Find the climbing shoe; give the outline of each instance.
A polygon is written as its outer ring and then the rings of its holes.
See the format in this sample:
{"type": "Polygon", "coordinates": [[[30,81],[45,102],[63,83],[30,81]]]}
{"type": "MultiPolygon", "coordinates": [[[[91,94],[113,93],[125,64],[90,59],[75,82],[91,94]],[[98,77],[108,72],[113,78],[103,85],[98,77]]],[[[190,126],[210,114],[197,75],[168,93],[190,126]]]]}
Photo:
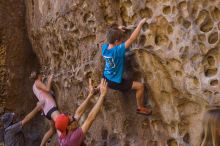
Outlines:
{"type": "Polygon", "coordinates": [[[145,115],[147,116],[152,114],[152,110],[148,108],[142,107],[144,108],[138,108],[136,112],[138,113],[136,114],[140,114],[145,115]]]}

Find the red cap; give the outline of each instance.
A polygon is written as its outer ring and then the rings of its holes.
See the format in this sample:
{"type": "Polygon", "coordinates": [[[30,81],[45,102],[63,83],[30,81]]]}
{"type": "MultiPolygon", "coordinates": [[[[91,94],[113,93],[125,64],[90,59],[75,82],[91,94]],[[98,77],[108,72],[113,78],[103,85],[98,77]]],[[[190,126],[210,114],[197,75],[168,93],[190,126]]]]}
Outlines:
{"type": "Polygon", "coordinates": [[[60,115],[56,117],[55,122],[55,126],[57,130],[59,130],[62,134],[66,134],[65,133],[70,120],[69,117],[63,114],[60,114],[60,115]]]}

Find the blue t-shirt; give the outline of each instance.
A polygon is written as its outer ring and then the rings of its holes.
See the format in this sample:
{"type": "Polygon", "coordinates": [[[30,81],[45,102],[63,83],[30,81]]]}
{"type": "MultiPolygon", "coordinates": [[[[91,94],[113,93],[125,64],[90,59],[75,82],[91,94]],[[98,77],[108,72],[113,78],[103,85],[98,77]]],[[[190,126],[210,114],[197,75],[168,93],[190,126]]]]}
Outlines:
{"type": "Polygon", "coordinates": [[[109,44],[103,44],[102,47],[102,55],[105,60],[104,76],[109,80],[117,83],[121,83],[123,75],[124,69],[125,53],[126,49],[125,47],[125,43],[123,43],[121,44],[116,46],[110,49],[108,49],[109,44]]]}

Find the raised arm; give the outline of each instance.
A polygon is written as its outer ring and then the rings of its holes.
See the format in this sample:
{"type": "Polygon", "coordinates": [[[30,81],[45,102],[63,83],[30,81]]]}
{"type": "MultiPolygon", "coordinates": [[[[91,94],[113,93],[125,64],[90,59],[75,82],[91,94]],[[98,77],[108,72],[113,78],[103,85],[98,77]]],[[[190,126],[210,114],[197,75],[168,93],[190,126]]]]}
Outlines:
{"type": "Polygon", "coordinates": [[[125,48],[129,48],[131,45],[137,38],[140,32],[143,25],[146,21],[146,18],[145,18],[141,20],[138,25],[134,31],[131,35],[129,39],[125,42],[125,48]]]}
{"type": "Polygon", "coordinates": [[[83,132],[85,135],[91,126],[96,117],[100,110],[102,106],[104,101],[104,97],[106,96],[107,90],[107,83],[105,79],[103,79],[101,80],[100,89],[100,96],[97,102],[93,108],[92,109],[87,118],[81,127],[83,132]]]}
{"type": "Polygon", "coordinates": [[[38,88],[44,91],[49,92],[51,88],[51,86],[53,75],[50,75],[48,79],[48,81],[46,85],[40,81],[37,81],[36,84],[37,88],[38,88]]]}
{"type": "Polygon", "coordinates": [[[84,112],[85,112],[86,109],[88,104],[94,93],[94,89],[92,85],[92,81],[93,80],[89,79],[89,94],[85,100],[83,102],[77,109],[74,117],[75,117],[76,120],[79,120],[84,112]]]}
{"type": "Polygon", "coordinates": [[[38,112],[41,111],[42,107],[44,103],[40,102],[38,102],[34,109],[27,115],[26,115],[22,121],[21,122],[22,126],[23,126],[35,117],[38,112]]]}

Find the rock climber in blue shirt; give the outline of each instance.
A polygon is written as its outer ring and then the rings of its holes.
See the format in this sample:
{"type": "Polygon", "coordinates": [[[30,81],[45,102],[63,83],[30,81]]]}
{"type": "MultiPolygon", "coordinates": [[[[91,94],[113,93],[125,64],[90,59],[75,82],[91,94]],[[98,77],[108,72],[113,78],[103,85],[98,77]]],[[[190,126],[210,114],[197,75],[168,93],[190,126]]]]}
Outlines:
{"type": "Polygon", "coordinates": [[[110,28],[110,29],[107,33],[107,43],[102,45],[102,55],[105,61],[105,66],[103,74],[104,78],[106,79],[108,83],[108,87],[115,90],[123,91],[127,91],[132,89],[137,91],[136,92],[137,108],[137,113],[139,114],[150,115],[152,111],[144,106],[144,84],[140,83],[140,82],[124,79],[123,78],[124,66],[125,60],[125,56],[126,48],[129,48],[131,45],[137,38],[140,32],[143,25],[146,21],[145,17],[144,19],[141,20],[136,28],[127,41],[123,42],[122,41],[122,31],[118,28],[110,28]]]}

